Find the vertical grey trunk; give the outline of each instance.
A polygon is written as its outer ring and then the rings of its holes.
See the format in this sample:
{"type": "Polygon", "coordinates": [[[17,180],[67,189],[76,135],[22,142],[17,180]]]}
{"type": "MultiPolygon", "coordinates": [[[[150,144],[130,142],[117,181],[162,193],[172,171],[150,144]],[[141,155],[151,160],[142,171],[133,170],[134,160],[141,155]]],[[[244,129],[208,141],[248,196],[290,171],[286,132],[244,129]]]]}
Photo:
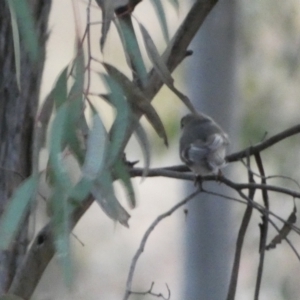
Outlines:
{"type": "MultiPolygon", "coordinates": [[[[0,3],[0,216],[1,216],[7,204],[9,199],[22,181],[31,174],[32,137],[33,133],[34,120],[38,103],[38,99],[45,55],[45,45],[47,37],[47,24],[52,0],[26,0],[30,3],[37,30],[39,37],[41,52],[41,56],[38,62],[33,64],[26,54],[24,44],[21,40],[21,90],[18,89],[16,77],[12,30],[9,8],[6,0],[1,0],[0,3]]],[[[26,251],[28,242],[27,239],[27,219],[21,228],[16,240],[9,251],[4,252],[0,252],[0,295],[8,290],[16,270],[26,251]]]]}
{"type": "MultiPolygon", "coordinates": [[[[212,116],[229,134],[229,136],[234,136],[232,127],[236,109],[235,96],[235,10],[235,1],[227,1],[223,0],[218,3],[209,15],[190,48],[194,51],[193,56],[187,60],[188,64],[188,89],[197,109],[212,116]]],[[[230,260],[232,259],[234,246],[231,242],[234,240],[230,234],[230,207],[231,203],[221,198],[201,193],[190,205],[187,221],[186,241],[185,284],[184,299],[195,300],[218,300],[225,299],[229,281],[229,274],[231,270],[230,260]]],[[[204,183],[203,188],[219,193],[228,193],[222,186],[216,183],[204,183]]],[[[191,185],[187,185],[187,190],[195,189],[191,185]]],[[[228,174],[227,168],[223,173],[228,174]]]]}

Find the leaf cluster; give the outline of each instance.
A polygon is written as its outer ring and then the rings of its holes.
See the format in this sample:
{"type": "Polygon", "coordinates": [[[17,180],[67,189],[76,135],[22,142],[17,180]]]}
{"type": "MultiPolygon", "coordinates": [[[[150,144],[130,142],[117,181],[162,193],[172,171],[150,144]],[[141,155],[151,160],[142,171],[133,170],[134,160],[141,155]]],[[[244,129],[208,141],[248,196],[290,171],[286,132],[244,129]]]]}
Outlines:
{"type": "MultiPolygon", "coordinates": [[[[124,150],[130,136],[134,133],[141,147],[145,163],[142,176],[147,176],[150,162],[149,142],[145,131],[139,121],[143,114],[167,147],[168,143],[167,135],[162,121],[145,90],[149,78],[133,26],[131,13],[140,1],[129,1],[127,5],[121,9],[114,6],[114,1],[97,0],[102,16],[101,35],[99,39],[99,47],[102,52],[112,22],[118,30],[129,68],[132,72],[132,79],[123,74],[118,68],[105,62],[100,62],[91,52],[90,30],[91,24],[89,16],[92,1],[88,2],[87,15],[88,20],[84,36],[77,39],[76,55],[73,61],[64,68],[42,105],[36,117],[34,133],[32,164],[32,175],[26,179],[12,197],[0,221],[0,250],[8,250],[37,198],[40,177],[44,172],[52,192],[47,200],[56,252],[62,263],[66,279],[70,281],[72,272],[70,256],[69,236],[72,226],[72,213],[81,206],[86,198],[92,195],[108,217],[127,227],[130,216],[116,197],[113,182],[119,179],[126,190],[128,205],[133,209],[136,204],[135,192],[131,180],[130,170],[131,164],[127,162],[124,150]],[[99,76],[107,89],[97,91],[98,98],[107,102],[113,107],[115,114],[112,126],[108,129],[103,122],[101,115],[90,99],[90,76],[99,76]],[[80,169],[79,179],[75,182],[71,181],[71,176],[66,167],[66,159],[69,155],[74,157],[80,169]],[[39,164],[40,153],[43,148],[47,148],[49,155],[46,168],[42,170],[39,164]],[[91,61],[101,64],[106,73],[92,73],[91,61]],[[92,117],[88,117],[90,111],[92,117]]],[[[14,36],[17,80],[20,72],[20,57],[19,30],[28,46],[27,50],[33,60],[38,57],[38,46],[33,23],[30,11],[26,4],[23,12],[13,0],[7,0],[11,11],[14,36]],[[22,27],[24,21],[26,26],[22,27]]],[[[187,106],[190,110],[194,110],[190,100],[176,88],[169,69],[159,53],[147,29],[137,21],[150,60],[161,81],[167,85],[187,106]]],[[[164,9],[161,1],[153,0],[152,3],[156,10],[165,40],[169,43],[169,36],[164,9]]],[[[171,2],[178,8],[177,0],[171,2]]]]}

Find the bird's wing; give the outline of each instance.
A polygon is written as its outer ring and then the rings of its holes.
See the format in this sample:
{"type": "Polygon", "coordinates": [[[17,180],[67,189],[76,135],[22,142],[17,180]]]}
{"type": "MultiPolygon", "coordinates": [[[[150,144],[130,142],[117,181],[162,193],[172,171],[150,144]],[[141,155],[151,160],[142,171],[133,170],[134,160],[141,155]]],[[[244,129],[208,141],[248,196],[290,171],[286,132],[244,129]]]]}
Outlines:
{"type": "Polygon", "coordinates": [[[196,164],[201,162],[206,161],[208,165],[214,168],[224,164],[225,151],[225,147],[228,143],[228,139],[223,134],[215,134],[211,135],[207,141],[197,140],[188,147],[183,151],[182,156],[186,161],[191,162],[196,164]]]}

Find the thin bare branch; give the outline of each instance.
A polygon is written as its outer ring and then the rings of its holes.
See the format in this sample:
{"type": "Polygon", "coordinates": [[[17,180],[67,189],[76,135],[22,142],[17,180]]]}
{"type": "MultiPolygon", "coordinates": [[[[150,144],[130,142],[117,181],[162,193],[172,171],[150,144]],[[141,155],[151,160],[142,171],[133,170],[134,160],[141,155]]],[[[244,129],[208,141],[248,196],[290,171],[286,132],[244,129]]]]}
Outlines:
{"type": "Polygon", "coordinates": [[[170,300],[171,294],[171,292],[167,284],[166,285],[167,290],[168,294],[166,298],[162,293],[157,293],[153,292],[154,282],[152,282],[150,287],[148,291],[142,292],[137,292],[131,291],[130,294],[139,295],[150,295],[158,298],[162,298],[164,300],[170,300]]]}
{"type": "Polygon", "coordinates": [[[293,135],[300,133],[300,124],[299,124],[295,126],[294,126],[275,135],[253,146],[251,146],[241,151],[232,154],[227,156],[227,161],[229,162],[233,162],[238,161],[243,158],[247,157],[248,152],[250,156],[256,154],[254,153],[259,153],[264,150],[285,139],[292,136],[293,135]]]}
{"type": "MultiPolygon", "coordinates": [[[[273,185],[267,185],[255,183],[238,183],[234,182],[223,176],[217,177],[214,175],[202,176],[203,181],[217,181],[225,184],[235,189],[236,190],[253,189],[266,190],[280,193],[297,198],[300,198],[300,193],[293,190],[273,185]]],[[[188,173],[176,171],[171,171],[174,169],[178,170],[176,165],[175,167],[155,168],[149,169],[147,177],[165,177],[184,180],[194,181],[195,175],[190,172],[188,173]]],[[[142,176],[143,170],[142,168],[133,168],[130,173],[132,177],[138,177],[142,176]]]]}
{"type": "MultiPolygon", "coordinates": [[[[265,248],[267,243],[267,239],[269,214],[269,199],[267,190],[262,190],[262,195],[265,208],[265,212],[262,217],[262,224],[260,224],[261,236],[259,247],[260,257],[257,275],[257,277],[255,289],[255,294],[254,299],[257,300],[259,299],[259,295],[262,277],[263,271],[265,252],[265,248]]],[[[255,158],[258,169],[261,176],[261,182],[263,185],[267,185],[267,183],[265,177],[265,173],[263,165],[261,158],[260,153],[255,153],[255,158]]]]}
{"type": "MultiPolygon", "coordinates": [[[[251,156],[253,155],[269,148],[285,139],[297,134],[300,133],[300,124],[298,124],[271,137],[253,146],[248,147],[240,151],[231,154],[226,157],[226,160],[228,163],[240,161],[245,158],[247,158],[247,155],[251,156]]],[[[188,167],[184,165],[178,165],[176,166],[172,166],[165,169],[167,169],[171,171],[188,172],[190,171],[188,167]]]]}
{"type": "MultiPolygon", "coordinates": [[[[242,199],[234,198],[236,197],[229,196],[211,191],[206,190],[202,188],[202,192],[205,193],[216,196],[221,198],[239,203],[245,205],[249,205],[249,203],[254,208],[260,212],[264,211],[264,207],[260,207],[257,203],[249,201],[247,201],[248,197],[242,193],[241,192],[242,199]]],[[[296,249],[287,237],[284,237],[284,238],[292,250],[295,254],[298,260],[300,261],[300,255],[296,249]]],[[[280,229],[278,227],[270,217],[269,218],[268,220],[278,233],[280,233],[280,229]]],[[[268,213],[273,216],[285,224],[288,222],[284,220],[274,213],[270,212],[268,213]]]]}
{"type": "Polygon", "coordinates": [[[197,191],[193,193],[178,203],[166,212],[158,216],[155,220],[149,227],[146,231],[141,241],[140,245],[135,254],[132,260],[127,280],[126,287],[125,296],[124,294],[123,300],[127,300],[132,292],[131,290],[133,278],[138,259],[139,259],[145,248],[146,243],[149,237],[152,232],[161,221],[166,218],[173,214],[175,211],[187,203],[191,200],[198,194],[202,191],[198,190],[197,191]]]}
{"type": "MultiPolygon", "coordinates": [[[[234,261],[232,270],[230,283],[227,296],[227,300],[234,300],[235,298],[236,291],[240,264],[242,249],[246,232],[252,215],[253,210],[253,206],[248,202],[242,221],[238,234],[235,253],[234,261]]],[[[247,156],[248,178],[249,183],[255,183],[253,175],[253,171],[252,173],[250,163],[250,158],[251,157],[247,156]]],[[[254,201],[255,189],[254,188],[250,189],[249,188],[249,193],[248,197],[253,201],[254,201]]]]}

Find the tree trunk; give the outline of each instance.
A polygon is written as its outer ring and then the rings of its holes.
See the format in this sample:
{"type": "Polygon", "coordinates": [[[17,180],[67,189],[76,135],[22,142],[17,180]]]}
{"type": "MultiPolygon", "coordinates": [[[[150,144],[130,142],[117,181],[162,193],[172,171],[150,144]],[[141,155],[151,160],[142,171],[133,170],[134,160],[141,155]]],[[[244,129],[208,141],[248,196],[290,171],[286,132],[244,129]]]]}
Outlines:
{"type": "MultiPolygon", "coordinates": [[[[236,19],[236,1],[224,1],[219,1],[206,20],[195,39],[190,48],[194,50],[194,55],[187,60],[188,72],[189,72],[187,85],[197,110],[207,114],[214,118],[228,134],[233,143],[236,133],[233,127],[237,107],[235,81],[235,67],[236,37],[235,33],[236,19]]],[[[218,197],[201,193],[188,207],[190,212],[187,219],[187,230],[185,234],[186,257],[185,262],[185,290],[183,298],[191,300],[202,299],[216,300],[225,299],[229,282],[230,264],[234,251],[231,233],[231,202],[227,201],[218,197]]],[[[204,182],[204,188],[221,194],[226,194],[224,186],[216,183],[204,182]]],[[[190,183],[185,186],[189,192],[195,188],[190,183]]],[[[221,171],[227,176],[228,168],[221,171]]]]}
{"type": "MultiPolygon", "coordinates": [[[[20,79],[21,89],[19,90],[17,84],[11,20],[8,6],[6,0],[0,0],[0,109],[0,216],[1,216],[10,198],[21,182],[31,174],[32,139],[33,133],[34,121],[38,104],[39,92],[45,57],[45,45],[47,37],[47,24],[52,0],[27,0],[32,8],[32,13],[36,26],[40,44],[40,57],[37,63],[33,63],[26,54],[24,44],[21,36],[21,75],[20,79]]],[[[25,254],[28,243],[27,236],[28,218],[27,218],[10,250],[0,252],[0,295],[7,291],[11,283],[17,268],[25,254]]]]}

